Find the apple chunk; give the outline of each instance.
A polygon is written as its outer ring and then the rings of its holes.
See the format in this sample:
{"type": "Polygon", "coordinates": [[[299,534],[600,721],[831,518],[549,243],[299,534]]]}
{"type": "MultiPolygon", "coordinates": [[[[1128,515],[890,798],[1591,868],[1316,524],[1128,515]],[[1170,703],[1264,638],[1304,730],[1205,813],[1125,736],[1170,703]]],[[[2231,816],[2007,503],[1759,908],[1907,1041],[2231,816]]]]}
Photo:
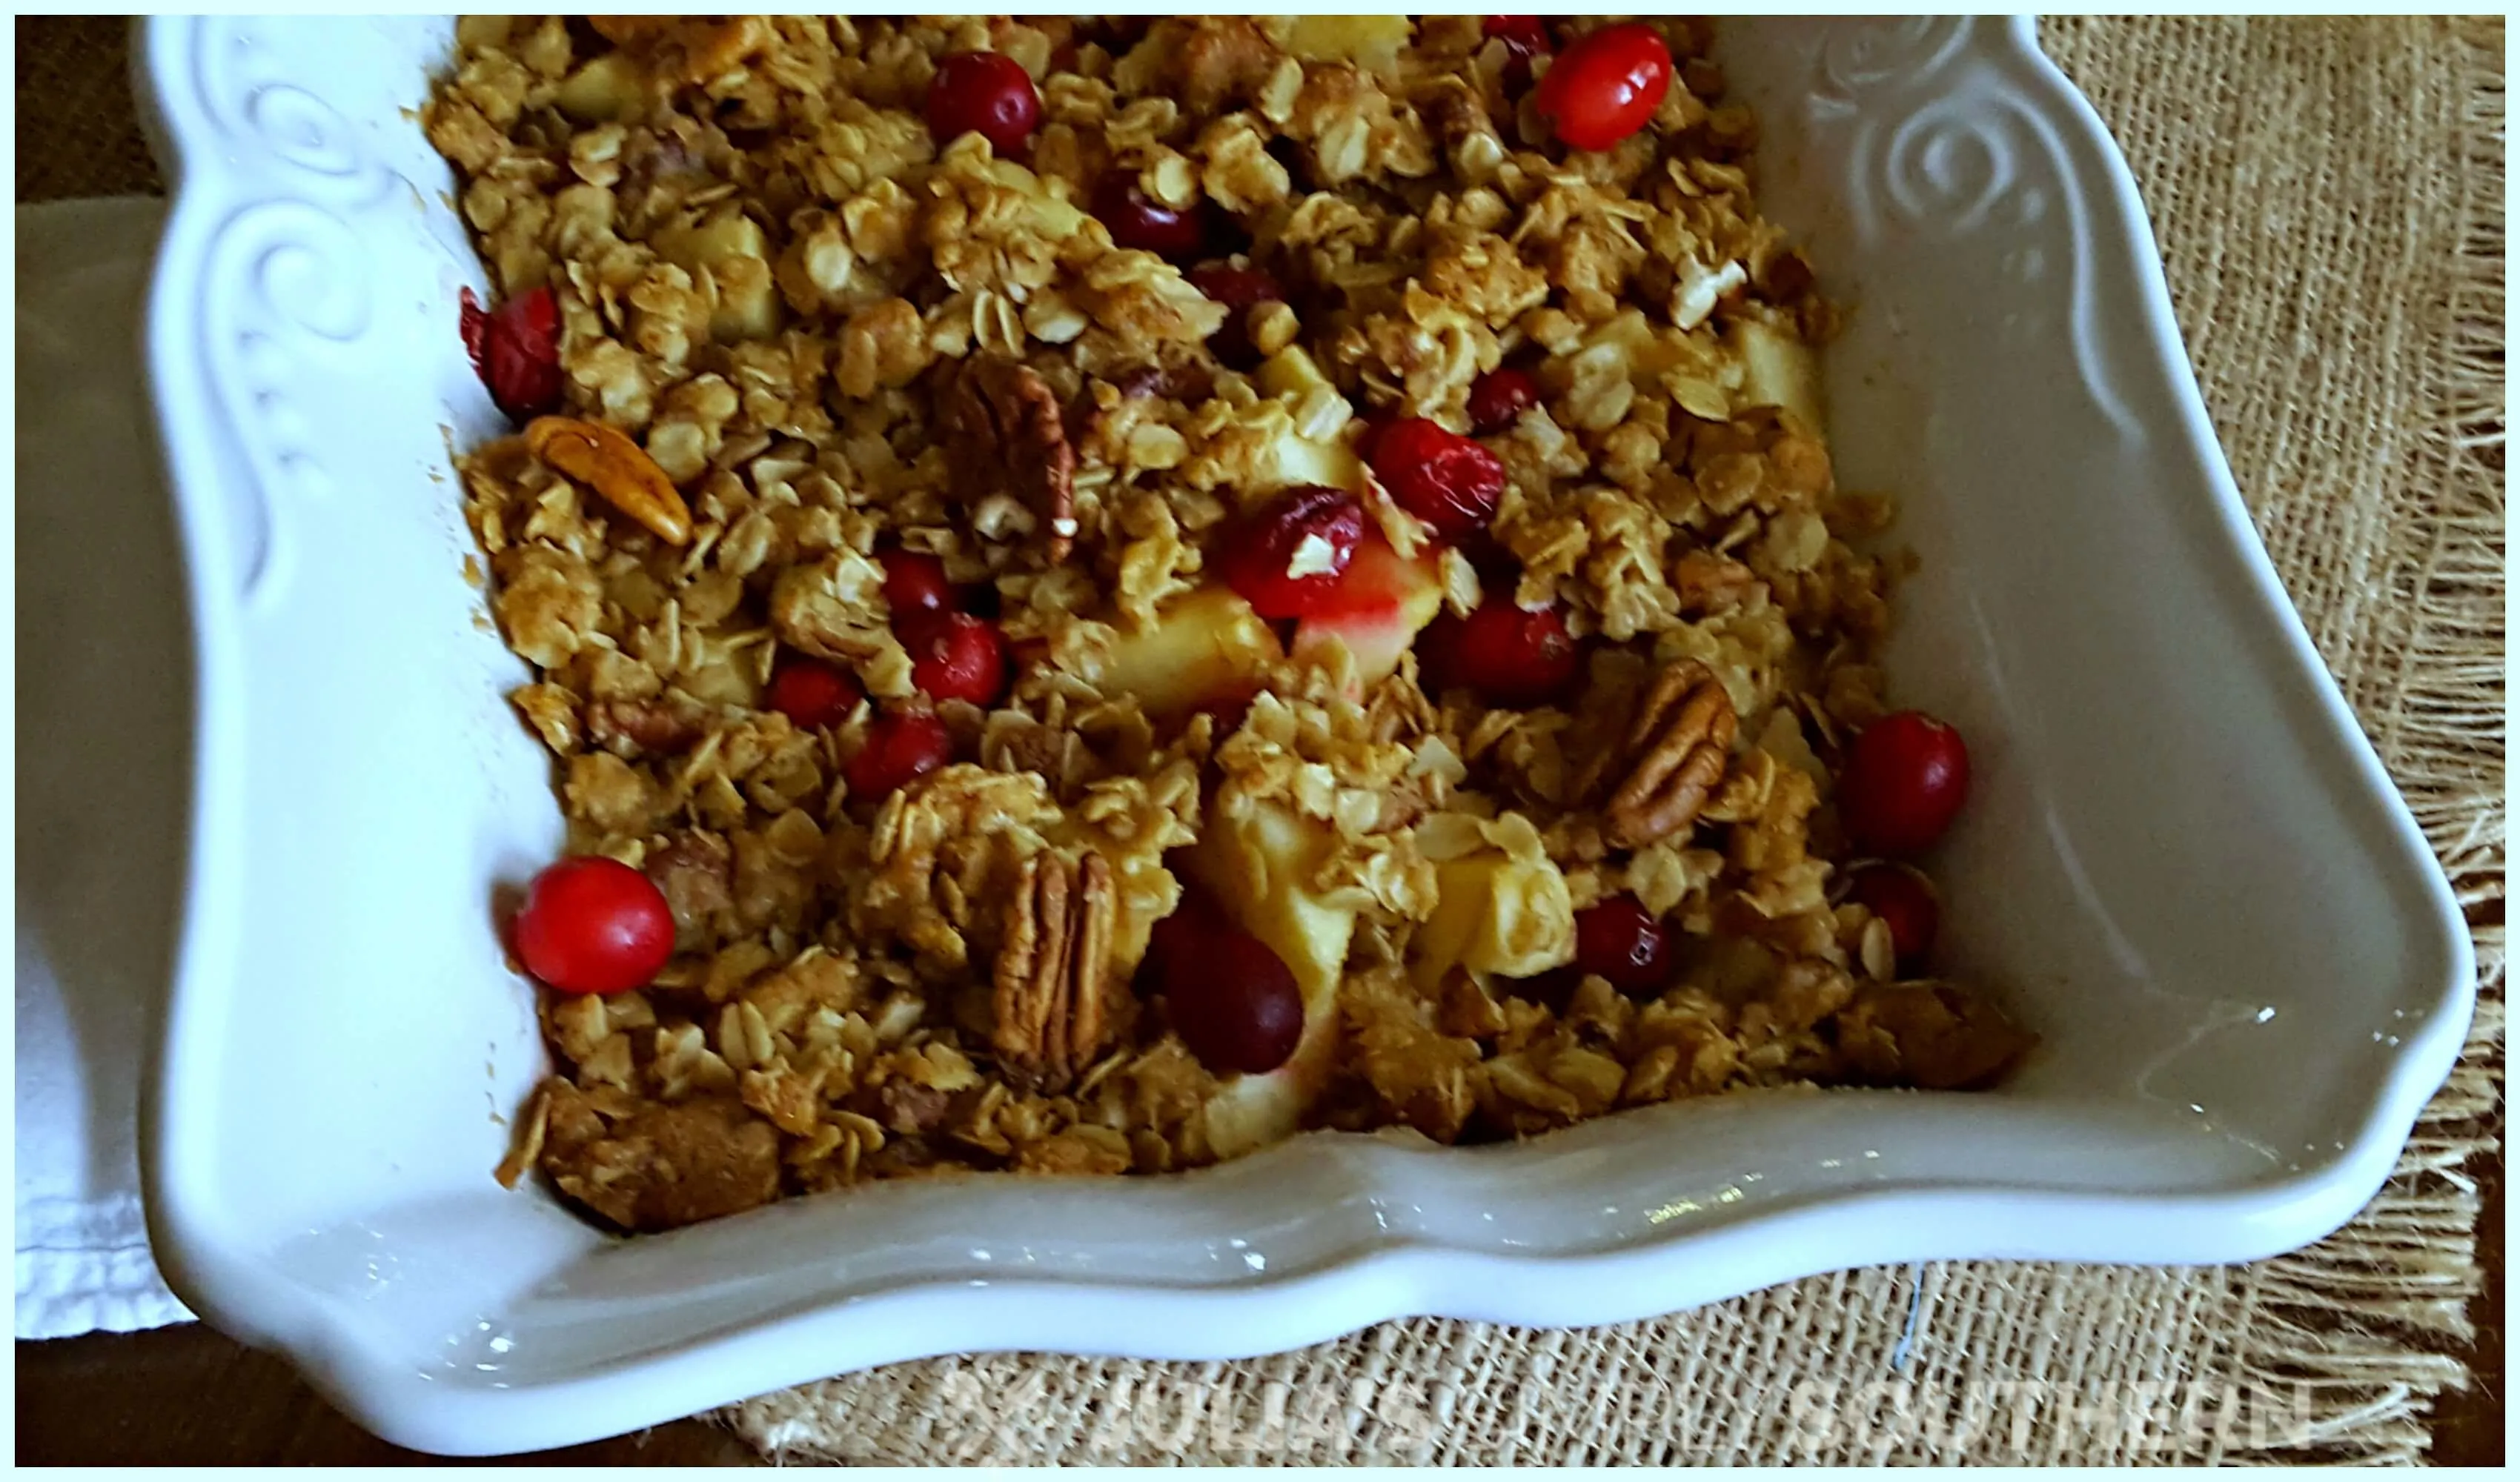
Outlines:
{"type": "Polygon", "coordinates": [[[1418,633],[1441,611],[1444,594],[1439,554],[1430,546],[1412,559],[1401,559],[1377,529],[1369,528],[1357,547],[1351,563],[1321,611],[1300,620],[1292,644],[1295,656],[1326,661],[1330,645],[1343,645],[1352,657],[1358,683],[1371,686],[1393,673],[1418,633]]]}
{"type": "Polygon", "coordinates": [[[1821,428],[1821,380],[1816,354],[1808,345],[1783,331],[1752,319],[1735,320],[1731,330],[1732,350],[1742,359],[1745,377],[1740,398],[1746,406],[1773,405],[1793,413],[1812,431],[1821,428]]]}
{"type": "Polygon", "coordinates": [[[1206,703],[1248,696],[1282,653],[1276,635],[1241,597],[1222,585],[1210,585],[1186,595],[1160,612],[1155,626],[1145,633],[1119,633],[1107,652],[1098,684],[1106,695],[1135,695],[1148,715],[1165,717],[1183,714],[1206,703]]]}
{"type": "Polygon", "coordinates": [[[1570,889],[1561,872],[1545,857],[1518,858],[1492,847],[1437,865],[1437,908],[1418,928],[1411,944],[1410,973],[1423,991],[1434,992],[1456,966],[1479,974],[1520,978],[1533,977],[1572,960],[1574,929],[1570,889]]]}
{"type": "Polygon", "coordinates": [[[1293,1055],[1275,1072],[1228,1077],[1206,1107],[1209,1142],[1219,1156],[1227,1158],[1292,1134],[1327,1082],[1336,1045],[1337,998],[1356,912],[1328,904],[1304,886],[1332,841],[1327,828],[1275,803],[1221,794],[1210,807],[1200,842],[1191,854],[1190,867],[1237,924],[1268,946],[1288,967],[1304,999],[1304,1030],[1293,1055]]]}
{"type": "Polygon", "coordinates": [[[1265,359],[1254,374],[1260,391],[1282,404],[1298,426],[1276,436],[1245,488],[1246,495],[1263,495],[1283,487],[1316,484],[1357,492],[1364,488],[1365,465],[1339,433],[1349,421],[1349,404],[1302,347],[1290,344],[1265,359]],[[1307,437],[1300,428],[1308,427],[1323,435],[1307,437]]]}

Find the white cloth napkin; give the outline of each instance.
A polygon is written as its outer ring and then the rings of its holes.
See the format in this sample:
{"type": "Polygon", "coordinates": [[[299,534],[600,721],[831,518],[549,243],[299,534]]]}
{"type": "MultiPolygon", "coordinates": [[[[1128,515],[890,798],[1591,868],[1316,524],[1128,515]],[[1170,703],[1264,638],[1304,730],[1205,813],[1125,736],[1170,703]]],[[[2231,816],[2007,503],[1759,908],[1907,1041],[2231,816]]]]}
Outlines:
{"type": "Polygon", "coordinates": [[[18,1338],[152,1327],[192,1318],[156,1270],[144,1227],[136,1145],[137,1088],[172,968],[189,811],[191,658],[174,516],[156,469],[139,363],[139,315],[163,202],[128,199],[57,202],[18,208],[16,1127],[18,1338]]]}

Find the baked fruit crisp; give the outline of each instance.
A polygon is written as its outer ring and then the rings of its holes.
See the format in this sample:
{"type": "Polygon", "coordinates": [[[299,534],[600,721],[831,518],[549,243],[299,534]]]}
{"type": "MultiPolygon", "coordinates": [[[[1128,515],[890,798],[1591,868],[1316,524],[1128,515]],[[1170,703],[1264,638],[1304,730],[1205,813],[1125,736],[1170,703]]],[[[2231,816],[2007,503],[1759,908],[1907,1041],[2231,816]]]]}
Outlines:
{"type": "Polygon", "coordinates": [[[1676,1098],[1785,1085],[1985,1086],[2032,1043],[1986,996],[1930,975],[1938,898],[1917,868],[1966,797],[1967,752],[1950,727],[1890,708],[1873,655],[1889,622],[1885,497],[1837,489],[1822,439],[1812,349],[1833,325],[1809,264],[1752,203],[1753,118],[1726,96],[1703,21],[1508,18],[848,19],[465,19],[458,62],[424,112],[496,288],[460,327],[493,397],[518,427],[461,460],[500,632],[536,674],[513,703],[557,758],[572,856],[535,879],[512,927],[558,1068],[532,1096],[502,1179],[534,1169],[609,1226],[653,1231],[872,1179],[969,1170],[1161,1173],[1227,1159],[1308,1128],[1408,1128],[1442,1143],[1496,1142],[1676,1098]]]}

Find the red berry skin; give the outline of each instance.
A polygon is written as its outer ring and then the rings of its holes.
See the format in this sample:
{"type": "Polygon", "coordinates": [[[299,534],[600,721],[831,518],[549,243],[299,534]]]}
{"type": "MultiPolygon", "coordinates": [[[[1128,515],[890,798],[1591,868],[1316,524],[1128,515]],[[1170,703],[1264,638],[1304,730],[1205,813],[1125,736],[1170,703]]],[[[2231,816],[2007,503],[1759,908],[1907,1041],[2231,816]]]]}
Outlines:
{"type": "Polygon", "coordinates": [[[1222,546],[1216,558],[1220,576],[1265,619],[1303,618],[1327,610],[1365,532],[1366,516],[1362,504],[1353,494],[1319,484],[1292,487],[1247,517],[1222,546]],[[1299,562],[1309,568],[1302,574],[1288,574],[1299,562]]]}
{"type": "Polygon", "coordinates": [[[1387,412],[1372,414],[1362,418],[1360,427],[1353,439],[1353,449],[1359,458],[1372,466],[1382,438],[1400,420],[1387,412]]]}
{"type": "Polygon", "coordinates": [[[1485,527],[1501,499],[1506,480],[1505,465],[1484,447],[1424,418],[1410,418],[1394,424],[1375,440],[1371,461],[1374,472],[1399,506],[1427,523],[1441,537],[1456,538],[1485,527]]]}
{"type": "Polygon", "coordinates": [[[1019,157],[1041,116],[1039,93],[1021,64],[1001,53],[965,51],[941,60],[926,98],[926,114],[930,131],[940,148],[969,131],[986,137],[999,157],[1019,157]]]}
{"type": "Polygon", "coordinates": [[[1510,89],[1518,90],[1529,81],[1532,57],[1549,54],[1553,48],[1542,19],[1536,16],[1491,16],[1484,18],[1484,34],[1503,42],[1509,53],[1504,80],[1510,89]]]}
{"type": "Polygon", "coordinates": [[[783,655],[775,668],[768,690],[768,704],[801,729],[812,730],[837,726],[852,712],[864,694],[849,672],[822,660],[798,654],[783,655]]]}
{"type": "Polygon", "coordinates": [[[1209,938],[1232,924],[1210,894],[1193,880],[1184,877],[1180,900],[1172,913],[1157,921],[1150,929],[1147,953],[1136,980],[1148,991],[1164,991],[1169,974],[1179,966],[1197,964],[1209,938]]]}
{"type": "Polygon", "coordinates": [[[1921,712],[1906,711],[1880,718],[1856,738],[1838,777],[1837,801],[1849,839],[1863,853],[1898,858],[1922,853],[1940,840],[1966,800],[1971,776],[1966,745],[1957,730],[1921,712]]]}
{"type": "Polygon", "coordinates": [[[1581,973],[1602,976],[1623,994],[1648,998],[1670,984],[1672,961],[1671,939],[1665,925],[1631,895],[1608,898],[1576,914],[1576,967],[1581,973]]]}
{"type": "Polygon", "coordinates": [[[911,613],[953,609],[960,606],[941,560],[933,555],[893,549],[881,552],[878,558],[884,571],[883,591],[892,615],[896,621],[911,613]]]}
{"type": "Polygon", "coordinates": [[[1446,614],[1430,624],[1420,641],[1421,665],[1433,692],[1466,687],[1492,707],[1527,709],[1563,700],[1581,673],[1582,655],[1555,606],[1534,611],[1518,607],[1504,593],[1495,593],[1464,619],[1446,614]]]}
{"type": "Polygon", "coordinates": [[[541,287],[504,301],[496,310],[483,312],[469,288],[460,292],[458,329],[473,368],[502,413],[519,424],[559,410],[562,401],[562,375],[559,357],[560,320],[555,298],[548,288],[541,287]]]}
{"type": "Polygon", "coordinates": [[[1228,311],[1225,323],[1209,341],[1210,349],[1227,365],[1243,369],[1256,362],[1259,356],[1247,334],[1248,310],[1262,302],[1287,302],[1285,291],[1276,278],[1264,270],[1215,264],[1195,268],[1186,275],[1190,283],[1228,311]]]}
{"type": "Polygon", "coordinates": [[[929,712],[908,710],[883,713],[871,724],[864,745],[848,764],[844,774],[853,799],[878,800],[952,760],[953,741],[943,722],[929,712]]]}
{"type": "Polygon", "coordinates": [[[643,873],[607,857],[586,856],[562,860],[542,871],[529,884],[515,925],[515,945],[529,973],[556,990],[573,994],[615,994],[639,988],[651,982],[671,957],[676,932],[671,911],[661,891],[643,873]]]}
{"type": "Polygon", "coordinates": [[[994,623],[963,612],[928,612],[909,615],[896,623],[896,630],[913,661],[913,680],[918,689],[935,700],[960,699],[987,708],[1005,695],[1011,677],[1004,636],[994,623]]]}
{"type": "Polygon", "coordinates": [[[1852,876],[1847,899],[1862,905],[1885,923],[1890,933],[1897,966],[1902,975],[1918,971],[1929,957],[1939,929],[1939,904],[1931,885],[1913,871],[1886,863],[1865,867],[1852,876]]]}
{"type": "Polygon", "coordinates": [[[1522,412],[1540,401],[1540,387],[1535,378],[1523,370],[1501,368],[1480,376],[1473,383],[1467,399],[1467,410],[1475,431],[1484,436],[1510,429],[1522,412]]]}
{"type": "Polygon", "coordinates": [[[1116,166],[1099,177],[1091,199],[1092,213],[1105,225],[1115,245],[1123,248],[1150,251],[1171,261],[1197,257],[1209,240],[1209,220],[1202,202],[1186,210],[1176,210],[1147,196],[1137,183],[1136,173],[1116,166]]]}
{"type": "Polygon", "coordinates": [[[1299,1045],[1305,1024],[1302,995],[1285,964],[1261,940],[1228,922],[1218,921],[1198,930],[1192,953],[1171,952],[1164,982],[1172,1026],[1194,1056],[1214,1074],[1268,1074],[1287,1062],[1299,1045]]]}
{"type": "Polygon", "coordinates": [[[1558,139],[1576,150],[1607,150],[1646,126],[1663,101],[1672,82],[1673,63],[1665,41],[1649,24],[1632,21],[1594,31],[1570,45],[1541,80],[1534,99],[1538,113],[1552,124],[1558,139]]]}

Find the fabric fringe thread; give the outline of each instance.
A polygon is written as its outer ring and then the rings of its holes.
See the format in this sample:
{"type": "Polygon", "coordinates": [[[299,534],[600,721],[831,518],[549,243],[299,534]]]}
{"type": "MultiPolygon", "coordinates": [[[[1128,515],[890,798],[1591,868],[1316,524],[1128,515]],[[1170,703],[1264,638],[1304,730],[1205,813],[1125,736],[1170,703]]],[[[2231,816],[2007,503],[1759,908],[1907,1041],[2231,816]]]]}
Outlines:
{"type": "Polygon", "coordinates": [[[2315,1246],[2259,1265],[2241,1374],[2272,1387],[2307,1384],[2313,1397],[2311,1425],[2282,1444],[2212,1458],[2218,1461],[2408,1465],[2422,1462],[2431,1439],[2424,1413],[2432,1395],[2469,1386],[2468,1366],[2442,1348],[2475,1337],[2467,1304],[2484,1284],[2474,1239],[2481,1202],[2471,1167],[2500,1150],[2494,1120],[2501,1101],[2505,1020],[2505,688],[2504,119],[2501,26],[2453,28],[2464,84],[2455,177],[2467,183],[2447,304],[2433,310],[2451,326],[2424,399],[2438,411],[2419,427],[2421,469],[2409,482],[2430,478],[2438,522],[2412,594],[2415,624],[2396,706],[2366,722],[2471,922],[2478,961],[2479,1004],[2456,1069],[2426,1108],[2384,1191],[2345,1230],[2315,1246]]]}

